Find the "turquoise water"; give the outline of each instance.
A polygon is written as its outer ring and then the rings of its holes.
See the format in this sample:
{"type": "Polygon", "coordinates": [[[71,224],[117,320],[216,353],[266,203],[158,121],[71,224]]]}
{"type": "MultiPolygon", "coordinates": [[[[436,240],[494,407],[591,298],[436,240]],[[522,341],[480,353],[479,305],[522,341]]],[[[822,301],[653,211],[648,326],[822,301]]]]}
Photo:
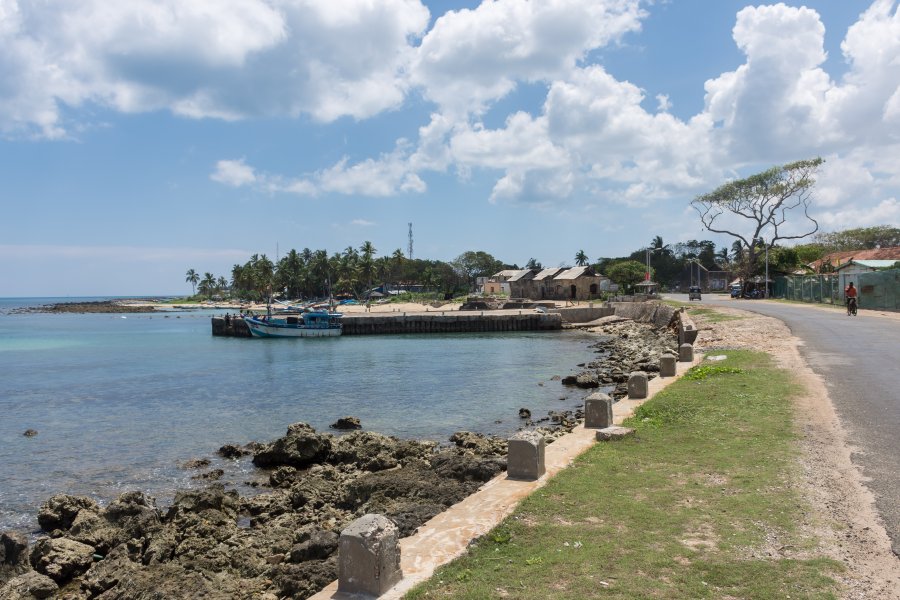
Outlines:
{"type": "Polygon", "coordinates": [[[177,465],[192,458],[207,457],[226,472],[225,482],[239,486],[256,474],[250,462],[217,460],[213,452],[225,443],[268,441],[282,435],[290,423],[304,421],[323,431],[340,416],[359,416],[365,429],[393,435],[446,441],[450,434],[461,429],[508,435],[519,426],[518,409],[527,406],[537,418],[551,410],[570,409],[581,404],[583,392],[570,392],[550,377],[568,374],[594,354],[587,346],[597,339],[572,332],[340,337],[331,339],[269,340],[212,337],[209,311],[142,314],[8,314],[13,306],[52,302],[59,299],[0,299],[0,509],[0,530],[34,528],[37,506],[54,493],[86,494],[104,502],[126,490],[139,489],[157,497],[162,505],[174,489],[199,484],[177,465]],[[36,438],[22,436],[28,428],[38,430],[36,438]]]}

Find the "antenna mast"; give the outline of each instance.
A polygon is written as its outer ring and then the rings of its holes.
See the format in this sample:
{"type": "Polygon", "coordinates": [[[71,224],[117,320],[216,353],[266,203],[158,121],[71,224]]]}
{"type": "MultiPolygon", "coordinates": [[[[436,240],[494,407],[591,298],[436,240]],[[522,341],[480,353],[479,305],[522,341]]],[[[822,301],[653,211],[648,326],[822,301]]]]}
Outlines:
{"type": "Polygon", "coordinates": [[[408,236],[408,249],[407,256],[408,254],[408,259],[413,260],[413,231],[412,227],[413,225],[411,221],[408,224],[409,231],[408,236]]]}

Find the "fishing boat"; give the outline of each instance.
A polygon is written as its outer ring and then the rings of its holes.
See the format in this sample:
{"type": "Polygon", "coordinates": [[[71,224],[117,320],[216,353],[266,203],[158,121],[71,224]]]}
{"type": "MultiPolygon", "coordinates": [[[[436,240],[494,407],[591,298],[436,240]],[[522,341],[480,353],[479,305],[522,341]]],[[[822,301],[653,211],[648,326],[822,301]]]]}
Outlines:
{"type": "Polygon", "coordinates": [[[275,317],[269,315],[261,317],[245,316],[244,320],[247,324],[253,337],[329,337],[340,336],[342,332],[341,318],[343,314],[324,311],[313,311],[275,317]]]}

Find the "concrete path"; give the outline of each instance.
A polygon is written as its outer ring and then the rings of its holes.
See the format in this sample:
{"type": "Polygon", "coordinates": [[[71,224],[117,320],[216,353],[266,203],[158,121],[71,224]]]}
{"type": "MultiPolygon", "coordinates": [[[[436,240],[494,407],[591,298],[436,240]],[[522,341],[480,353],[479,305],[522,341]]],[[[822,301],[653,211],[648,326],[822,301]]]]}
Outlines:
{"type": "MultiPolygon", "coordinates": [[[[416,534],[400,541],[403,578],[398,584],[378,598],[384,600],[400,598],[417,584],[429,578],[436,569],[464,553],[470,541],[487,533],[513,511],[520,501],[537,489],[545,485],[547,481],[595,443],[596,429],[588,429],[580,426],[546,447],[545,456],[546,475],[533,482],[508,479],[505,472],[485,484],[477,492],[433,518],[421,527],[416,534]]],[[[655,378],[649,382],[648,399],[674,381],[692,366],[703,358],[696,353],[694,363],[676,362],[677,377],[655,378]]],[[[625,398],[613,405],[614,423],[619,424],[646,400],[633,400],[625,398]]],[[[349,600],[360,597],[336,591],[339,584],[335,581],[311,598],[315,600],[349,600]]]]}
{"type": "MultiPolygon", "coordinates": [[[[812,370],[822,377],[829,389],[829,395],[855,449],[853,459],[868,480],[866,484],[875,496],[877,508],[891,539],[894,553],[900,556],[900,363],[900,314],[860,309],[858,316],[850,318],[842,308],[761,300],[733,300],[723,295],[703,294],[703,303],[713,307],[718,304],[755,312],[780,319],[787,324],[793,334],[804,342],[801,351],[812,370]]],[[[674,294],[665,296],[687,302],[687,296],[674,294]]]]}

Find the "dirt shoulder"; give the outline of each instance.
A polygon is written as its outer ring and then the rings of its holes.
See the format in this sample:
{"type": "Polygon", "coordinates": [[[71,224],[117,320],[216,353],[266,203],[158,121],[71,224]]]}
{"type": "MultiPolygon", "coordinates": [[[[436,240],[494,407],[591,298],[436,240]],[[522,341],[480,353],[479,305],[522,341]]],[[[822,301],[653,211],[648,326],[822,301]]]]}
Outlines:
{"type": "Polygon", "coordinates": [[[797,397],[796,425],[802,453],[800,490],[813,508],[803,526],[811,529],[821,542],[819,551],[845,564],[847,569],[841,578],[847,590],[846,599],[900,598],[900,559],[892,552],[890,541],[875,509],[874,497],[864,484],[861,474],[851,461],[852,447],[838,419],[825,383],[806,363],[799,351],[800,340],[792,335],[784,323],[776,319],[732,308],[710,305],[718,313],[738,318],[713,323],[708,314],[693,316],[700,330],[696,344],[698,351],[711,352],[720,348],[750,348],[770,353],[782,367],[793,372],[803,387],[803,393],[797,397]]]}

